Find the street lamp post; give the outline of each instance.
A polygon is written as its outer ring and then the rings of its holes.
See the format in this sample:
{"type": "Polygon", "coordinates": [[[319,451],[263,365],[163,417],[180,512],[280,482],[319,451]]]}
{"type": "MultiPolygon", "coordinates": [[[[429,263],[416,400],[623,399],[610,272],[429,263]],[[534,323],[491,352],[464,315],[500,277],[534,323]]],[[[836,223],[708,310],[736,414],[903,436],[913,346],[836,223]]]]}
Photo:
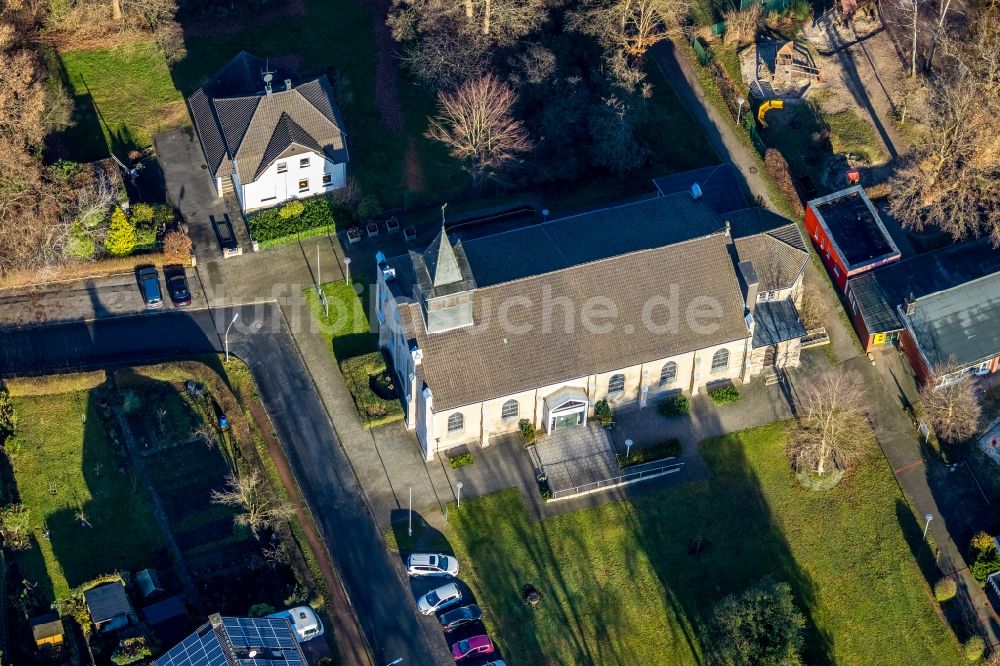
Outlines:
{"type": "Polygon", "coordinates": [[[403,657],[400,657],[388,663],[386,666],[395,666],[402,663],[403,661],[403,657]]]}
{"type": "Polygon", "coordinates": [[[934,517],[930,512],[925,515],[926,524],[925,522],[925,528],[923,534],[923,539],[926,541],[927,534],[930,522],[932,521],[934,517]]]}
{"type": "Polygon", "coordinates": [[[226,363],[230,360],[229,354],[228,337],[229,330],[238,318],[240,312],[236,312],[233,317],[231,321],[227,327],[224,336],[224,341],[226,363]]]}
{"type": "Polygon", "coordinates": [[[464,484],[460,481],[456,482],[457,496],[457,508],[460,508],[461,496],[461,491],[464,484]]]}
{"type": "Polygon", "coordinates": [[[408,536],[412,538],[412,485],[409,488],[409,494],[408,517],[408,536]]]}
{"type": "Polygon", "coordinates": [[[741,116],[742,106],[747,102],[742,96],[737,99],[738,105],[738,113],[737,124],[739,125],[741,120],[741,116]]]}
{"type": "Polygon", "coordinates": [[[350,279],[350,268],[351,260],[349,257],[345,257],[344,261],[345,263],[345,284],[349,286],[351,282],[350,279]]]}
{"type": "Polygon", "coordinates": [[[633,442],[630,438],[625,440],[626,450],[626,464],[630,456],[630,451],[632,444],[633,446],[633,442]]]}

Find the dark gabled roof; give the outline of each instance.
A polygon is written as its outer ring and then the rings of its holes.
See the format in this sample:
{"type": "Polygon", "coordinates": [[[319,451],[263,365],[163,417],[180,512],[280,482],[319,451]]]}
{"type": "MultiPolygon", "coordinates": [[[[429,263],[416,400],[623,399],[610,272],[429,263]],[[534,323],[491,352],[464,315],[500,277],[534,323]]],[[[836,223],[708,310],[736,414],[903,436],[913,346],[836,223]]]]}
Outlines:
{"type": "Polygon", "coordinates": [[[433,392],[435,410],[449,409],[560,382],[644,363],[749,337],[744,317],[744,303],[725,234],[717,234],[574,265],[563,269],[476,289],[473,296],[474,326],[429,335],[425,332],[419,303],[400,304],[404,327],[414,335],[424,355],[420,370],[433,392]],[[644,306],[654,298],[671,300],[676,294],[679,313],[703,299],[718,305],[719,317],[711,331],[699,331],[681,315],[672,327],[666,320],[664,308],[644,315],[644,306]],[[611,334],[580,323],[581,308],[593,298],[612,302],[618,314],[611,334]],[[567,328],[562,305],[547,313],[543,303],[574,303],[577,313],[575,324],[567,328]],[[506,326],[497,313],[504,303],[533,303],[534,307],[515,307],[510,315],[515,327],[506,326]],[[653,324],[663,324],[662,331],[648,324],[651,316],[653,324]]]}
{"type": "Polygon", "coordinates": [[[778,301],[763,301],[756,304],[754,311],[755,328],[752,340],[752,347],[757,348],[803,337],[805,332],[795,307],[790,298],[778,301]]]}
{"type": "Polygon", "coordinates": [[[952,245],[945,248],[907,259],[860,275],[849,280],[849,290],[855,301],[866,328],[870,334],[895,331],[904,328],[898,312],[898,308],[909,297],[918,298],[955,287],[965,283],[1000,271],[1000,250],[993,248],[988,238],[952,245]]]}
{"type": "Polygon", "coordinates": [[[119,582],[109,582],[83,592],[87,607],[93,621],[98,623],[134,612],[123,585],[119,582]]]}
{"type": "Polygon", "coordinates": [[[1000,272],[939,292],[916,299],[914,314],[904,316],[920,350],[931,369],[939,367],[955,370],[975,365],[1000,355],[1000,272]]]}
{"type": "Polygon", "coordinates": [[[174,595],[163,600],[147,606],[142,609],[142,614],[146,622],[152,625],[155,625],[177,617],[187,617],[187,612],[179,596],[174,595]]]}
{"type": "Polygon", "coordinates": [[[847,265],[848,270],[854,270],[893,256],[900,257],[900,252],[882,222],[880,217],[861,186],[855,186],[808,202],[826,231],[838,254],[847,265]]]}
{"type": "Polygon", "coordinates": [[[284,82],[293,78],[288,73],[269,68],[274,74],[271,95],[265,94],[261,75],[267,65],[261,60],[242,51],[187,100],[208,166],[213,176],[226,175],[232,161],[243,180],[251,182],[292,145],[297,145],[324,156],[336,163],[344,163],[348,159],[343,122],[333,100],[332,90],[325,77],[315,78],[287,88],[284,82]]]}
{"type": "Polygon", "coordinates": [[[689,194],[693,185],[698,184],[702,192],[702,199],[714,212],[721,215],[733,211],[746,208],[747,202],[744,196],[740,177],[731,163],[724,163],[719,165],[706,167],[654,179],[654,183],[661,195],[684,193],[689,194]]]}
{"type": "Polygon", "coordinates": [[[797,225],[786,218],[767,209],[759,207],[752,207],[730,212],[720,216],[730,222],[731,232],[734,238],[739,238],[766,233],[794,248],[808,253],[807,247],[797,225]]]}
{"type": "MultiPolygon", "coordinates": [[[[734,238],[734,244],[740,261],[751,261],[759,279],[758,291],[770,291],[788,289],[794,286],[802,272],[808,259],[808,251],[793,246],[780,239],[786,229],[782,228],[777,236],[767,233],[734,238]]],[[[793,225],[788,225],[798,236],[797,228],[793,225]]]]}

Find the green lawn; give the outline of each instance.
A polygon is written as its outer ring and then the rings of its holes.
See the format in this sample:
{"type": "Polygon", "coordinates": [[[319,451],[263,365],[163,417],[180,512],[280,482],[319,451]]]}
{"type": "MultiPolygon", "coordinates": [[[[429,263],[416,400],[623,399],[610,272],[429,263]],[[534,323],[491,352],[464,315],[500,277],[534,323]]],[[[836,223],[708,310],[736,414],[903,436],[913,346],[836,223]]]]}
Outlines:
{"type": "Polygon", "coordinates": [[[542,653],[549,664],[698,664],[704,655],[701,626],[716,601],[768,574],[790,583],[807,620],[806,663],[880,664],[959,663],[957,640],[938,617],[928,589],[903,534],[920,539],[919,529],[882,460],[873,459],[832,492],[815,493],[801,489],[793,479],[783,454],[784,425],[777,424],[701,443],[713,478],[630,501],[607,504],[534,523],[527,517],[516,489],[466,501],[451,516],[449,537],[464,565],[463,576],[487,610],[487,625],[512,663],[539,663],[542,653]],[[533,584],[543,595],[542,605],[534,611],[520,600],[524,584],[533,584]],[[700,558],[689,554],[689,545],[698,537],[711,543],[700,558]]]}
{"type": "Polygon", "coordinates": [[[8,454],[12,453],[16,490],[21,502],[30,510],[35,546],[15,557],[27,580],[37,584],[47,598],[66,596],[70,589],[99,575],[122,569],[136,571],[155,562],[155,550],[163,547],[162,536],[153,517],[146,492],[141,482],[135,482],[131,471],[119,473],[112,447],[88,392],[76,392],[42,397],[15,398],[14,402],[19,418],[18,433],[6,446],[8,454]],[[82,526],[75,515],[81,508],[92,527],[82,526]],[[49,538],[43,535],[48,528],[49,538]]]}
{"type": "Polygon", "coordinates": [[[329,302],[329,316],[326,315],[315,288],[305,289],[305,296],[315,324],[328,343],[338,361],[378,350],[378,337],[371,330],[366,312],[368,301],[368,290],[366,280],[356,278],[350,286],[341,280],[323,284],[322,289],[329,302]]]}
{"type": "Polygon", "coordinates": [[[124,159],[129,149],[150,146],[153,133],[188,122],[186,108],[181,94],[174,86],[167,63],[154,43],[148,42],[113,50],[101,49],[63,52],[59,56],[69,88],[75,102],[74,125],[63,135],[73,160],[84,162],[106,157],[112,148],[119,159],[124,159]]]}

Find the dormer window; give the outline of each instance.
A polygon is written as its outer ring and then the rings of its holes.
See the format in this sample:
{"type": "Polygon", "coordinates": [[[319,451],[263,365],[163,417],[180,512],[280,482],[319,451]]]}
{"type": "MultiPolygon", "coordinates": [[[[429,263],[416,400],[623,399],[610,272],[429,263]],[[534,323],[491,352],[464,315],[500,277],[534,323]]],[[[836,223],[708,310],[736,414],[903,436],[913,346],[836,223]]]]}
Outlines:
{"type": "Polygon", "coordinates": [[[300,158],[299,167],[302,168],[308,168],[310,165],[310,157],[300,158]]]}

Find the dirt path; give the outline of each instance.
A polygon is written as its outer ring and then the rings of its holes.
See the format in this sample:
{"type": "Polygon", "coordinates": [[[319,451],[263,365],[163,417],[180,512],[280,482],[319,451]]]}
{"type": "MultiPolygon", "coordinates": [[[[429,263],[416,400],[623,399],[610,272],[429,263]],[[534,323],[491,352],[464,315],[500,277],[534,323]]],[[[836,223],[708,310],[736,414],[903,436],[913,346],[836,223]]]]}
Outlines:
{"type": "Polygon", "coordinates": [[[338,663],[369,666],[373,662],[366,648],[367,644],[351,605],[312,518],[306,507],[297,484],[285,458],[283,450],[274,433],[269,418],[261,405],[253,401],[248,401],[251,413],[266,441],[269,453],[292,503],[296,508],[296,517],[319,567],[330,597],[327,601],[326,608],[330,620],[327,624],[334,636],[334,642],[339,655],[338,663]]]}

